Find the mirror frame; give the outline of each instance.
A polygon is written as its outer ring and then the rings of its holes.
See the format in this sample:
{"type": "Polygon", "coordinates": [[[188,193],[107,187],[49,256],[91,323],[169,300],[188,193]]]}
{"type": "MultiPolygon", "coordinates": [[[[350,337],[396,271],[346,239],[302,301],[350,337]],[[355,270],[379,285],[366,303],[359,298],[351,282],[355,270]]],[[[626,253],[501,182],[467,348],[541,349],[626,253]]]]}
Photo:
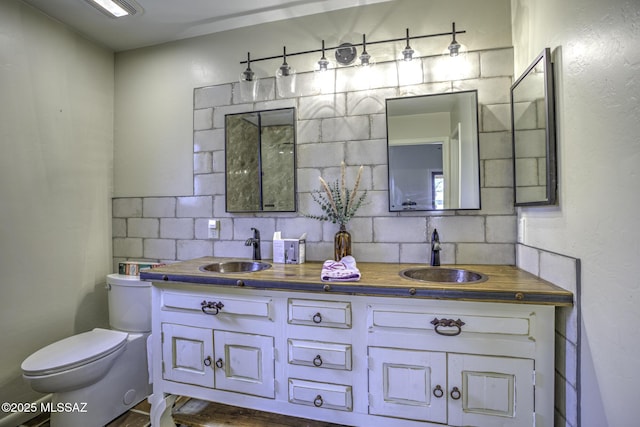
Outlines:
{"type": "Polygon", "coordinates": [[[512,85],[510,91],[510,103],[512,138],[513,177],[514,189],[514,206],[540,206],[553,205],[557,203],[557,167],[556,144],[555,99],[553,61],[552,63],[550,48],[545,48],[535,59],[519,78],[512,85]],[[542,67],[544,87],[543,97],[545,124],[546,176],[546,193],[544,199],[518,202],[518,180],[516,152],[516,146],[519,141],[518,132],[515,126],[515,110],[516,100],[514,96],[514,91],[540,66],[542,67]]]}
{"type": "Polygon", "coordinates": [[[408,212],[436,212],[481,210],[482,206],[482,196],[481,191],[482,187],[481,178],[480,147],[480,106],[478,103],[478,89],[466,90],[450,92],[433,93],[391,98],[387,98],[385,102],[386,106],[385,110],[387,139],[387,164],[388,194],[388,211],[397,213],[408,212]],[[391,151],[391,146],[389,142],[389,117],[388,113],[390,101],[395,101],[421,98],[428,99],[446,95],[464,95],[466,94],[473,96],[475,103],[475,125],[473,128],[475,135],[476,165],[477,169],[476,173],[477,185],[477,207],[455,207],[439,209],[414,208],[408,209],[392,209],[391,190],[391,151]]]}
{"type": "MultiPolygon", "coordinates": [[[[225,211],[229,213],[274,212],[296,212],[298,205],[297,182],[297,116],[295,107],[289,107],[285,108],[279,108],[267,110],[249,111],[238,113],[225,114],[225,144],[224,148],[225,164],[225,211]],[[293,150],[292,157],[293,161],[292,168],[293,178],[291,191],[293,199],[293,205],[292,209],[280,210],[282,209],[265,209],[264,205],[262,184],[263,178],[263,174],[262,170],[259,171],[260,199],[260,203],[261,209],[229,209],[228,196],[229,192],[228,188],[229,184],[228,161],[228,146],[229,142],[228,121],[231,117],[236,117],[244,115],[257,115],[259,124],[258,135],[258,144],[262,145],[262,133],[261,114],[291,110],[292,118],[293,150]]],[[[258,168],[262,169],[262,160],[259,154],[258,163],[258,168]]],[[[261,153],[261,148],[258,149],[261,153]]]]}

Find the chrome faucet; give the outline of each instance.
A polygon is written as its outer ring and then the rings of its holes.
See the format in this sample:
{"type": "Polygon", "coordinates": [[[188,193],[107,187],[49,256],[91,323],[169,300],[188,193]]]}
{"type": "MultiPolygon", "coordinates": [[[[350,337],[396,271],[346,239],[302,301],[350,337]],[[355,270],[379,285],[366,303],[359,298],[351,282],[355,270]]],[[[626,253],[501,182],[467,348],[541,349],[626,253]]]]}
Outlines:
{"type": "Polygon", "coordinates": [[[260,233],[258,229],[252,227],[251,230],[253,230],[253,237],[246,240],[245,245],[246,246],[253,246],[253,255],[252,259],[255,260],[261,260],[260,241],[260,233]]]}
{"type": "Polygon", "coordinates": [[[431,240],[431,263],[430,261],[431,266],[440,266],[440,254],[441,246],[437,229],[434,229],[431,240]]]}

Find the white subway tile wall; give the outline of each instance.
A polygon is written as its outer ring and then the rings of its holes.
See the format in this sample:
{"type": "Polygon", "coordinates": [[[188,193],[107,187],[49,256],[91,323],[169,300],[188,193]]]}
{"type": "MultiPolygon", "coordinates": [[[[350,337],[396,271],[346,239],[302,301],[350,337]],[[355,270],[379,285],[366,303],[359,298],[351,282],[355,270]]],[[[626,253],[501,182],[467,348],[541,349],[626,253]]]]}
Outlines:
{"type": "MultiPolygon", "coordinates": [[[[288,238],[307,233],[307,260],[323,261],[333,256],[333,238],[338,226],[304,217],[300,212],[319,214],[319,206],[310,198],[310,191],[319,187],[318,177],[337,179],[343,159],[347,165],[347,180],[352,183],[360,165],[364,166],[361,184],[368,192],[367,202],[347,226],[352,236],[354,257],[359,261],[427,263],[429,259],[431,232],[437,227],[442,242],[441,263],[446,264],[513,264],[579,295],[579,261],[516,243],[516,212],[513,206],[509,94],[513,70],[513,49],[505,48],[468,53],[453,71],[447,64],[448,58],[439,56],[422,58],[422,84],[412,79],[409,85],[399,85],[398,63],[377,64],[375,87],[357,78],[353,68],[338,69],[331,80],[334,88],[315,96],[311,72],[298,75],[298,98],[276,98],[274,78],[262,79],[256,103],[240,103],[236,82],[194,89],[193,141],[194,153],[194,196],[117,198],[112,203],[114,272],[118,262],[129,259],[170,262],[203,256],[250,257],[252,252],[244,243],[252,235],[251,226],[261,231],[263,258],[272,258],[272,233],[278,229],[288,238]],[[385,98],[478,89],[480,140],[481,210],[467,211],[423,212],[388,212],[385,98]],[[233,214],[225,212],[224,144],[224,120],[225,114],[296,106],[298,213],[259,213],[233,214]],[[219,239],[208,238],[208,218],[219,218],[219,239]]],[[[556,309],[556,427],[578,427],[578,310],[576,306],[556,309]]]]}
{"type": "Polygon", "coordinates": [[[313,73],[301,73],[298,77],[298,97],[277,98],[274,78],[261,78],[258,99],[252,103],[240,103],[236,82],[194,89],[193,136],[194,196],[119,198],[113,200],[113,247],[114,269],[120,261],[130,259],[170,262],[204,256],[251,257],[251,249],[244,244],[254,226],[261,231],[263,258],[271,258],[271,241],[274,230],[281,230],[286,237],[295,237],[307,232],[307,259],[321,261],[333,257],[332,243],[337,226],[304,217],[300,212],[319,213],[319,206],[311,199],[310,191],[319,188],[319,175],[331,180],[339,176],[341,161],[347,163],[347,181],[353,182],[360,164],[364,166],[360,187],[368,191],[367,201],[347,227],[352,235],[354,256],[360,261],[395,262],[429,262],[430,233],[437,227],[443,246],[441,261],[448,263],[515,264],[516,213],[513,207],[509,109],[509,92],[513,70],[513,49],[506,48],[467,53],[453,69],[448,58],[439,56],[421,58],[421,75],[405,86],[398,62],[376,63],[376,79],[366,82],[358,78],[354,68],[334,69],[333,88],[314,95],[313,73]],[[385,100],[389,98],[465,90],[478,89],[480,125],[481,209],[468,211],[424,212],[388,212],[385,100]],[[298,213],[257,213],[233,214],[225,212],[224,137],[225,114],[295,106],[297,118],[297,153],[298,213]],[[220,218],[219,239],[208,239],[208,218],[220,218]]]}
{"type": "Polygon", "coordinates": [[[574,293],[574,303],[572,307],[556,307],[556,326],[555,345],[556,349],[555,376],[555,427],[579,427],[579,365],[578,361],[579,343],[580,277],[580,260],[518,243],[516,247],[517,259],[517,267],[570,291],[574,293]]]}

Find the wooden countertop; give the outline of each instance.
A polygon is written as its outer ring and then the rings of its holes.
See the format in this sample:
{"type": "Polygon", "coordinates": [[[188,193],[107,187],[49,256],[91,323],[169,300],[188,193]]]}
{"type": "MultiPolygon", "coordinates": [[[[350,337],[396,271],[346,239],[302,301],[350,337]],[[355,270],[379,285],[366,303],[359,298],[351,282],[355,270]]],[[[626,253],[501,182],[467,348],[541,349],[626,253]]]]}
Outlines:
{"type": "Polygon", "coordinates": [[[569,306],[573,304],[573,294],[514,266],[502,265],[443,265],[442,268],[458,268],[481,273],[488,277],[487,281],[476,283],[447,283],[418,281],[405,278],[398,275],[401,270],[414,267],[437,268],[424,264],[357,262],[357,266],[361,274],[360,282],[323,282],[320,278],[322,262],[309,262],[302,264],[275,264],[268,260],[262,261],[271,264],[271,268],[256,272],[234,273],[221,273],[201,271],[200,267],[213,263],[235,260],[250,261],[246,259],[204,257],[141,271],[141,280],[180,282],[204,285],[231,286],[242,286],[247,288],[295,291],[341,293],[381,296],[496,302],[569,306]]]}

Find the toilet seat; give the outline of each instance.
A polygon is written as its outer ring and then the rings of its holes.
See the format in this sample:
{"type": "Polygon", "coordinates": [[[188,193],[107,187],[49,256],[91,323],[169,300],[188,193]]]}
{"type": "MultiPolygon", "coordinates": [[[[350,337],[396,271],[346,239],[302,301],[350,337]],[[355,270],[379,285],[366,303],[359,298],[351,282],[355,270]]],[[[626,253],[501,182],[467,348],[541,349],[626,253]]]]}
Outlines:
{"type": "Polygon", "coordinates": [[[39,350],[24,360],[21,367],[25,375],[32,376],[48,375],[67,370],[95,361],[112,353],[126,345],[128,334],[124,332],[97,328],[91,331],[72,336],[53,343],[39,350]]]}

